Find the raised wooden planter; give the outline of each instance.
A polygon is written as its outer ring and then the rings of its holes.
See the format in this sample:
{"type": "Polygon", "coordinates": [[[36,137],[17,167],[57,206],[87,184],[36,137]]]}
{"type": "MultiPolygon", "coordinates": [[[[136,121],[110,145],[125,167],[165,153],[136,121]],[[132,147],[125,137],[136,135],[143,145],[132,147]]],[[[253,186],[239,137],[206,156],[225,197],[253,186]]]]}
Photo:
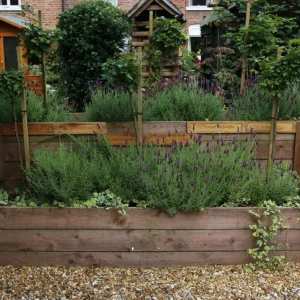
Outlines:
{"type": "MultiPolygon", "coordinates": [[[[126,267],[180,266],[210,264],[236,264],[247,263],[252,261],[246,250],[254,246],[254,239],[248,225],[255,223],[253,216],[248,213],[248,208],[220,208],[208,209],[202,212],[181,212],[172,217],[163,212],[155,210],[131,208],[127,210],[126,216],[122,216],[114,210],[97,209],[55,208],[0,208],[0,265],[26,265],[30,266],[53,265],[66,265],[126,267]]],[[[284,255],[293,262],[300,262],[300,223],[296,221],[300,214],[300,209],[282,208],[281,212],[290,228],[279,235],[278,242],[286,244],[285,248],[275,254],[284,255]]]]}
{"type": "MultiPolygon", "coordinates": [[[[251,132],[256,132],[257,150],[257,159],[262,163],[266,165],[268,153],[270,122],[252,122],[240,121],[234,122],[230,121],[226,122],[180,122],[143,122],[143,131],[144,143],[149,143],[170,145],[175,141],[187,141],[193,133],[202,133],[202,141],[209,141],[211,146],[222,137],[225,140],[232,140],[235,135],[241,140],[245,140],[246,136],[251,132]]],[[[76,137],[96,138],[106,136],[110,143],[116,146],[128,143],[135,143],[135,136],[134,125],[130,122],[123,123],[119,122],[109,123],[71,122],[73,123],[29,123],[29,129],[30,149],[32,152],[37,149],[42,147],[46,147],[54,149],[58,147],[60,142],[64,142],[66,146],[71,145],[70,139],[64,135],[73,135],[76,137]]],[[[15,188],[22,186],[22,174],[19,165],[20,165],[14,128],[14,124],[0,124],[0,185],[10,192],[14,191],[15,188]]],[[[283,121],[278,123],[274,158],[276,163],[282,160],[293,165],[295,170],[300,174],[300,122],[292,121],[283,121]]],[[[17,125],[20,136],[21,146],[23,149],[22,124],[17,125]]]]}

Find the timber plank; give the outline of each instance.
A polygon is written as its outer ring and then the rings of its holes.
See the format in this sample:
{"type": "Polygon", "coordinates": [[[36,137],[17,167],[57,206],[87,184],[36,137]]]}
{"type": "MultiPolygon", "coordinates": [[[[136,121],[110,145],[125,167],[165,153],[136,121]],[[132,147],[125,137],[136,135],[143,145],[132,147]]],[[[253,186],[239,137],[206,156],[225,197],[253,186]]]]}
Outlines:
{"type": "Polygon", "coordinates": [[[241,121],[240,122],[224,121],[220,122],[214,121],[216,122],[204,121],[188,121],[187,124],[187,132],[190,133],[241,133],[245,132],[245,122],[241,121]]]}
{"type": "MultiPolygon", "coordinates": [[[[297,122],[296,127],[295,147],[294,156],[294,163],[293,161],[294,170],[296,170],[299,176],[300,174],[300,122],[297,122]]],[[[1,156],[0,158],[1,160],[1,156]]]]}
{"type": "MultiPolygon", "coordinates": [[[[253,132],[262,133],[269,133],[270,131],[270,122],[266,121],[261,121],[259,122],[246,122],[246,132],[250,132],[252,130],[253,132]]],[[[278,121],[277,123],[276,132],[281,133],[295,133],[296,131],[296,121],[278,121]]]]}
{"type": "MultiPolygon", "coordinates": [[[[106,123],[96,122],[92,123],[86,122],[62,123],[48,123],[28,123],[28,131],[30,135],[46,135],[69,134],[104,134],[107,132],[106,127],[106,123]]],[[[14,124],[4,124],[2,127],[2,135],[13,135],[14,131],[14,124]]],[[[18,123],[19,134],[22,135],[22,123],[18,123]]]]}
{"type": "Polygon", "coordinates": [[[4,145],[2,137],[2,129],[1,131],[2,126],[0,123],[0,181],[4,180],[4,145]]]}
{"type": "MultiPolygon", "coordinates": [[[[19,252],[2,252],[0,258],[0,266],[8,265],[17,266],[63,266],[108,267],[121,267],[126,268],[131,267],[136,268],[188,266],[216,264],[228,265],[235,264],[243,264],[253,262],[247,251],[238,251],[234,252],[191,252],[187,253],[177,252],[104,252],[19,252]]],[[[285,255],[291,262],[300,262],[300,251],[278,251],[273,255],[285,255]]]]}
{"type": "MultiPolygon", "coordinates": [[[[203,230],[201,231],[193,230],[95,230],[2,230],[0,233],[0,251],[40,251],[44,252],[61,251],[140,251],[177,251],[181,252],[192,251],[233,251],[246,250],[254,246],[254,240],[250,230],[203,230]]],[[[287,237],[286,241],[291,242],[291,240],[287,237]]],[[[293,246],[298,248],[298,245],[293,244],[293,246]]]]}
{"type": "Polygon", "coordinates": [[[132,32],[132,36],[135,37],[148,37],[149,35],[149,31],[135,31],[137,32],[132,32]]]}
{"type": "MultiPolygon", "coordinates": [[[[277,141],[276,140],[275,145],[274,159],[293,159],[294,155],[294,141],[277,141]]],[[[257,159],[267,159],[268,157],[268,150],[269,142],[267,141],[259,141],[257,147],[257,159]]]]}
{"type": "MultiPolygon", "coordinates": [[[[210,230],[249,229],[249,224],[254,224],[256,219],[247,211],[252,208],[208,208],[201,212],[179,212],[172,217],[162,211],[150,209],[127,208],[125,217],[121,215],[115,210],[106,210],[102,208],[94,209],[66,208],[62,209],[58,208],[26,208],[0,207],[0,230],[13,230],[17,229],[30,230],[55,230],[98,230],[121,229],[160,230],[158,229],[170,230],[174,229],[181,230],[187,229],[202,230],[210,230]]],[[[300,229],[300,223],[297,219],[300,215],[299,209],[287,208],[281,208],[281,212],[290,228],[288,229],[300,229]]]]}
{"type": "Polygon", "coordinates": [[[5,181],[21,181],[22,179],[22,173],[20,165],[20,162],[4,162],[3,167],[3,176],[5,181]]]}

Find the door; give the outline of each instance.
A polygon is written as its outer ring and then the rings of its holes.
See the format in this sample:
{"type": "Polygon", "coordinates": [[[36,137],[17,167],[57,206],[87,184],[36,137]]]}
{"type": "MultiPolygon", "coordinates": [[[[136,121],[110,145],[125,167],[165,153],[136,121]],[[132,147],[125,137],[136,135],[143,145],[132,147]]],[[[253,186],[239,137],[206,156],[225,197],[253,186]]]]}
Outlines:
{"type": "Polygon", "coordinates": [[[16,36],[8,35],[2,35],[0,38],[0,44],[1,42],[0,49],[0,69],[11,70],[17,70],[18,68],[17,52],[16,47],[19,46],[19,41],[17,37],[16,36]]]}

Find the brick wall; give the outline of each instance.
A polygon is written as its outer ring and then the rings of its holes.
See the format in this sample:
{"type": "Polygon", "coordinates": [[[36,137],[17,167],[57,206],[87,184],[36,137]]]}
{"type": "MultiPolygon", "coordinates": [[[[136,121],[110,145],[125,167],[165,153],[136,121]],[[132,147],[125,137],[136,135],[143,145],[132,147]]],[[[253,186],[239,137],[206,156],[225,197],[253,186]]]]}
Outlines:
{"type": "MultiPolygon", "coordinates": [[[[26,0],[26,2],[32,6],[36,11],[39,9],[43,11],[43,23],[46,28],[55,28],[57,23],[57,19],[58,15],[62,12],[62,0],[26,0]]],[[[173,3],[184,13],[184,17],[187,21],[187,27],[191,25],[198,24],[202,20],[204,16],[210,15],[210,11],[186,11],[186,7],[188,6],[188,0],[173,0],[173,3]]],[[[133,7],[139,0],[117,0],[120,8],[127,11],[133,7]]],[[[65,10],[80,2],[86,1],[88,0],[65,0],[64,10],[65,10]]],[[[14,12],[0,11],[0,15],[8,15],[21,17],[19,12],[14,12]]]]}

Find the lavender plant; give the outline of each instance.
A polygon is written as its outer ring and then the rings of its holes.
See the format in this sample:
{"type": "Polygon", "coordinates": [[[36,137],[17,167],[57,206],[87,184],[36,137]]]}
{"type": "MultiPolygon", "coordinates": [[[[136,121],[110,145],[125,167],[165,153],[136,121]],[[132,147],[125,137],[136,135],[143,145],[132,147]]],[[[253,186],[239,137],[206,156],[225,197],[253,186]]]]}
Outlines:
{"type": "Polygon", "coordinates": [[[185,141],[175,142],[170,151],[162,145],[155,145],[138,149],[132,146],[125,147],[122,151],[118,151],[112,162],[112,167],[116,176],[111,184],[111,190],[129,201],[136,199],[146,202],[147,206],[167,211],[171,215],[179,211],[187,211],[200,210],[206,207],[220,206],[225,204],[234,206],[247,205],[256,205],[265,200],[272,200],[279,203],[288,195],[296,195],[299,181],[292,171],[281,166],[274,166],[272,172],[266,177],[264,167],[255,161],[255,142],[250,136],[246,141],[240,142],[237,137],[232,141],[225,141],[222,137],[217,139],[212,143],[204,141],[202,135],[198,134],[185,141]]]}
{"type": "MultiPolygon", "coordinates": [[[[171,81],[165,83],[161,83],[158,87],[158,91],[149,90],[145,92],[143,103],[144,108],[143,117],[143,121],[176,121],[199,120],[220,120],[222,115],[223,109],[222,101],[211,93],[208,93],[201,89],[197,88],[191,88],[182,83],[173,84],[171,81]]],[[[89,121],[132,121],[132,114],[130,104],[127,93],[109,91],[104,89],[97,89],[92,96],[92,101],[86,109],[86,119],[89,121]]]]}
{"type": "MultiPolygon", "coordinates": [[[[247,88],[242,95],[237,94],[233,97],[228,116],[230,120],[238,120],[259,121],[270,120],[272,108],[272,100],[271,96],[267,91],[262,89],[259,85],[258,78],[254,77],[248,80],[247,84],[247,88]]],[[[299,90],[299,84],[296,84],[285,89],[279,98],[280,102],[279,120],[286,120],[299,119],[300,115],[300,97],[298,92],[299,90]]]]}

